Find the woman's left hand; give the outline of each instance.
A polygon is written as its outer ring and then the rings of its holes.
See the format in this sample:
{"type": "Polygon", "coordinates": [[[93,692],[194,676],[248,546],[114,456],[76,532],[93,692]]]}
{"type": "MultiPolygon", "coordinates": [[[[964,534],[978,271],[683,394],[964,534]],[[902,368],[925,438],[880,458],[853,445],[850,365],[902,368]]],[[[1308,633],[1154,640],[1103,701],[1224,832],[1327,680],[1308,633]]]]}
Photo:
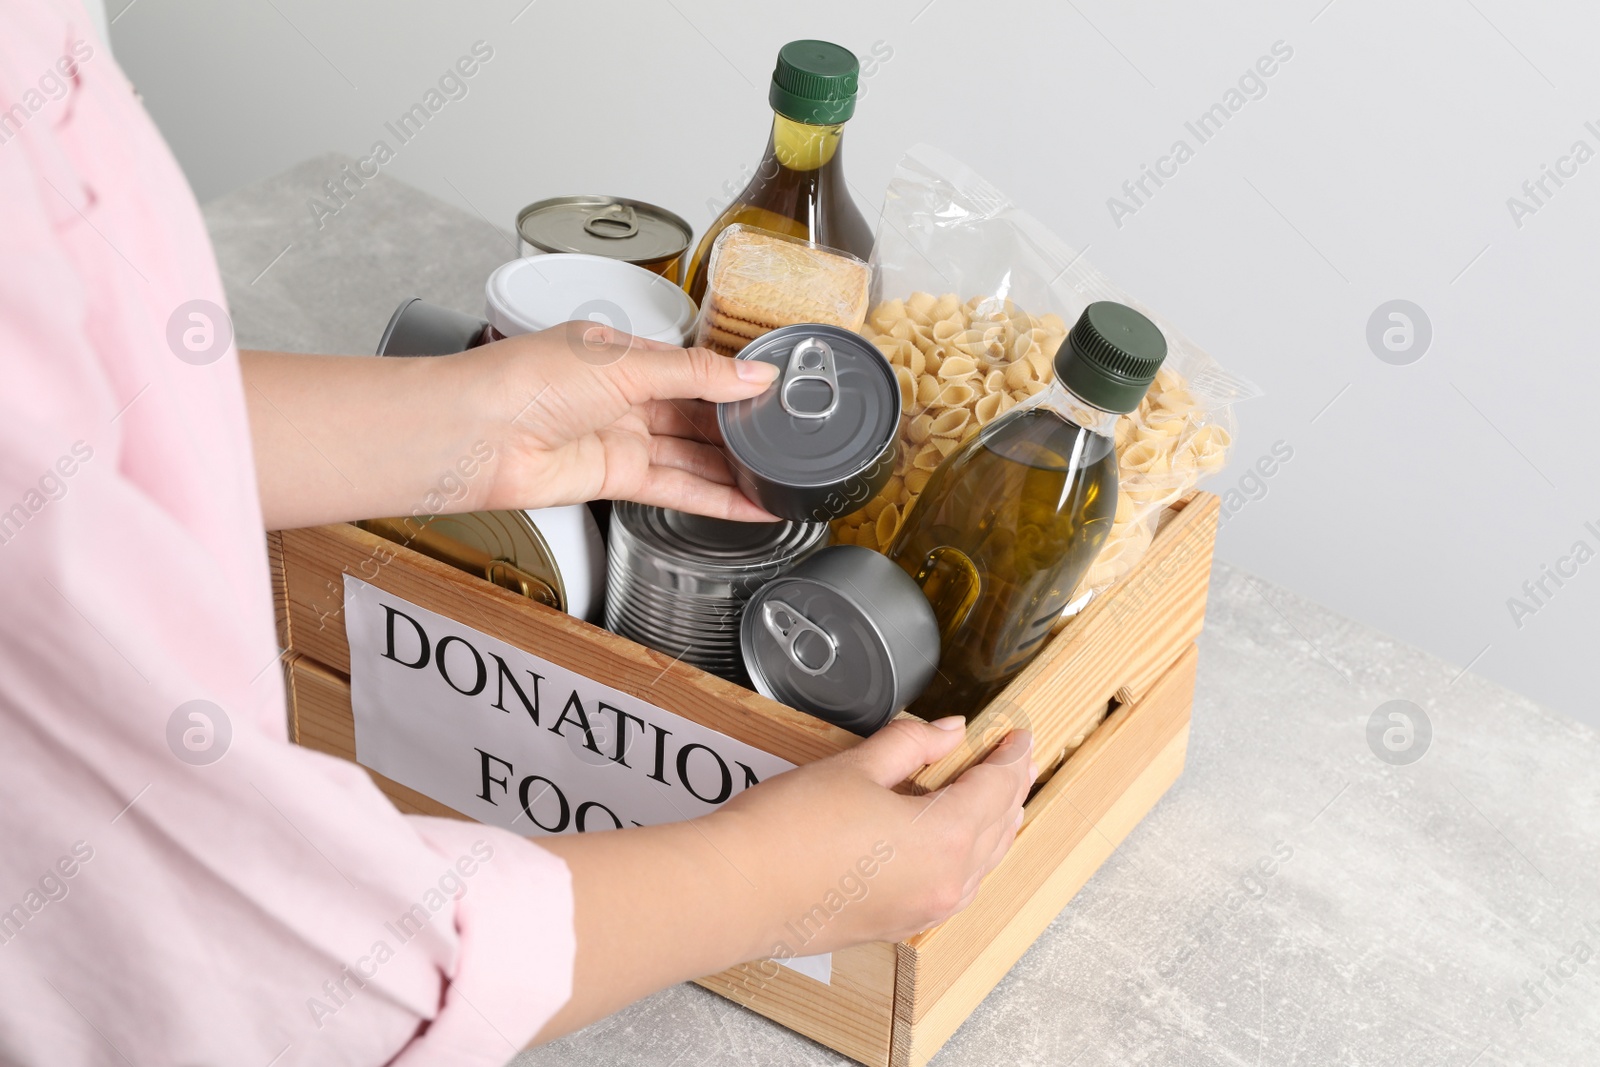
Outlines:
{"type": "Polygon", "coordinates": [[[373,517],[438,514],[491,509],[533,509],[601,498],[626,499],[733,520],[770,521],[774,518],[740,493],[719,448],[714,403],[758,396],[777,375],[773,366],[635,338],[594,322],[579,321],[449,356],[405,359],[240,352],[240,362],[250,414],[260,497],[267,528],[278,529],[373,517]]]}

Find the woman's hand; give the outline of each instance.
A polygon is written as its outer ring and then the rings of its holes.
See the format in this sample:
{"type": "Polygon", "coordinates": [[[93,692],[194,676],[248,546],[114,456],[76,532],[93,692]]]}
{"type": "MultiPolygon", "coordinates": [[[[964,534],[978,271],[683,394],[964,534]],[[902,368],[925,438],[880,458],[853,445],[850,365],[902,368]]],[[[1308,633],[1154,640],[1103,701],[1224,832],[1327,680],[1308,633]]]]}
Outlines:
{"type": "Polygon", "coordinates": [[[776,375],[772,366],[638,339],[591,322],[575,322],[454,355],[426,358],[323,356],[247,351],[239,353],[266,528],[277,529],[372,517],[440,514],[490,509],[529,509],[603,498],[628,499],[742,521],[774,518],[739,493],[719,449],[713,403],[758,396],[776,375]]]}
{"type": "Polygon", "coordinates": [[[637,338],[590,322],[571,322],[540,333],[510,338],[460,358],[476,361],[499,361],[490,402],[497,414],[485,429],[499,438],[487,508],[522,508],[571,503],[598,498],[631,500],[730,519],[756,521],[774,519],[739,492],[720,450],[714,404],[759,395],[777,374],[771,364],[730,359],[703,349],[687,349],[637,338]]]}
{"type": "MultiPolygon", "coordinates": [[[[747,790],[711,816],[660,826],[541,839],[540,844],[566,860],[572,879],[578,947],[572,998],[538,1036],[543,1041],[577,1028],[670,983],[714,973],[744,961],[823,953],[868,941],[898,940],[928,927],[966,906],[1011,845],[1022,820],[1022,804],[1034,777],[1030,733],[1018,730],[954,782],[922,797],[899,794],[892,788],[919,768],[950,753],[965,737],[960,719],[935,724],[898,720],[844,753],[799,767],[747,790]]],[[[752,981],[772,980],[775,965],[763,964],[748,972],[752,981]]]]}
{"type": "Polygon", "coordinates": [[[971,904],[981,881],[1008,851],[1022,822],[1022,805],[1035,776],[1031,760],[1031,732],[1014,730],[986,759],[943,788],[921,796],[906,796],[891,789],[916,771],[953,751],[964,737],[965,720],[954,716],[931,725],[908,719],[894,721],[852,749],[783,774],[739,795],[706,822],[723,824],[707,831],[737,865],[739,855],[752,856],[751,875],[764,895],[787,900],[788,913],[774,916],[773,942],[763,948],[767,955],[810,955],[873,940],[900,940],[938,923],[971,904]],[[766,855],[777,841],[782,853],[776,861],[766,855]]]}

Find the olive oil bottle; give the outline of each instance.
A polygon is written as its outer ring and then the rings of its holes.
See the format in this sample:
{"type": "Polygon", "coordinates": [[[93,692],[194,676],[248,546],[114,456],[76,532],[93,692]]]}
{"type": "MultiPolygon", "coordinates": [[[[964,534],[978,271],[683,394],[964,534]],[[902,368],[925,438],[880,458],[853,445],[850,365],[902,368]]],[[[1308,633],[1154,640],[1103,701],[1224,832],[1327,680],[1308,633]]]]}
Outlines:
{"type": "Polygon", "coordinates": [[[1157,327],[1136,310],[1111,302],[1096,302],[1085,310],[1054,357],[1055,380],[1050,389],[992,422],[943,461],[908,514],[887,553],[919,582],[935,609],[941,628],[941,659],[932,683],[907,710],[928,720],[957,713],[971,718],[1042,648],[1056,619],[1104,544],[1115,514],[1118,469],[1113,437],[1116,418],[1136,408],[1166,355],[1166,342],[1157,327]]]}
{"type": "Polygon", "coordinates": [[[728,226],[737,222],[843,251],[865,260],[871,252],[873,234],[847,188],[842,167],[842,135],[845,122],[853,115],[859,78],[859,61],[845,48],[828,42],[807,40],[790,42],[780,49],[768,97],[774,111],[772,132],[764,155],[751,181],[705,232],[691,260],[684,287],[697,304],[702,301],[707,283],[709,251],[718,235],[728,226]]]}

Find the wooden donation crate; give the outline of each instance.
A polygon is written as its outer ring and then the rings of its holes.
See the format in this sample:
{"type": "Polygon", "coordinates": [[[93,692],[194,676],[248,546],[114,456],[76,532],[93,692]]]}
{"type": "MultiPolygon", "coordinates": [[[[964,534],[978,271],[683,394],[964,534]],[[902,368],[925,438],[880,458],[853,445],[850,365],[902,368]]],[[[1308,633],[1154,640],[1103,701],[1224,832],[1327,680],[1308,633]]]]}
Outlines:
{"type": "MultiPolygon", "coordinates": [[[[1014,846],[967,909],[940,925],[899,943],[874,943],[834,953],[828,984],[764,960],[704,978],[699,983],[870,1067],[920,1067],[934,1055],[1181,773],[1186,751],[1197,655],[1194,642],[1202,627],[1218,512],[1217,497],[1199,492],[1168,510],[1146,556],[1127,577],[1057,629],[1045,649],[969,727],[966,745],[916,776],[905,789],[935,789],[984,757],[1012,726],[1031,727],[1042,772],[1014,846]]],[[[290,697],[291,737],[304,746],[356,760],[350,681],[350,650],[341,616],[345,572],[410,602],[797,764],[833,754],[860,740],[848,732],[347,524],[283,532],[270,538],[275,589],[290,697]]],[[[372,771],[379,787],[405,812],[465,817],[422,794],[372,771]]]]}

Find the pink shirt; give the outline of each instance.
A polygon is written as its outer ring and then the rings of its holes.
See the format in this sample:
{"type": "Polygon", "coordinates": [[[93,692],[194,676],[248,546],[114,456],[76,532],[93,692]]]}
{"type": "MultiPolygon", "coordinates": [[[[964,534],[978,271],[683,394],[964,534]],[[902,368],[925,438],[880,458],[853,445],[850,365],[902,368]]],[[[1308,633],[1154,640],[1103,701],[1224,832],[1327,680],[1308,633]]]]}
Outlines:
{"type": "Polygon", "coordinates": [[[177,358],[168,340],[169,317],[189,300],[226,303],[200,216],[182,175],[113,59],[75,5],[9,0],[0,9],[0,604],[0,1062],[25,1064],[464,1065],[505,1063],[568,998],[575,950],[569,873],[562,862],[523,838],[481,825],[398,815],[359,767],[288,744],[263,534],[235,348],[200,366],[177,358]],[[211,728],[178,708],[196,700],[214,705],[211,728]]]}

